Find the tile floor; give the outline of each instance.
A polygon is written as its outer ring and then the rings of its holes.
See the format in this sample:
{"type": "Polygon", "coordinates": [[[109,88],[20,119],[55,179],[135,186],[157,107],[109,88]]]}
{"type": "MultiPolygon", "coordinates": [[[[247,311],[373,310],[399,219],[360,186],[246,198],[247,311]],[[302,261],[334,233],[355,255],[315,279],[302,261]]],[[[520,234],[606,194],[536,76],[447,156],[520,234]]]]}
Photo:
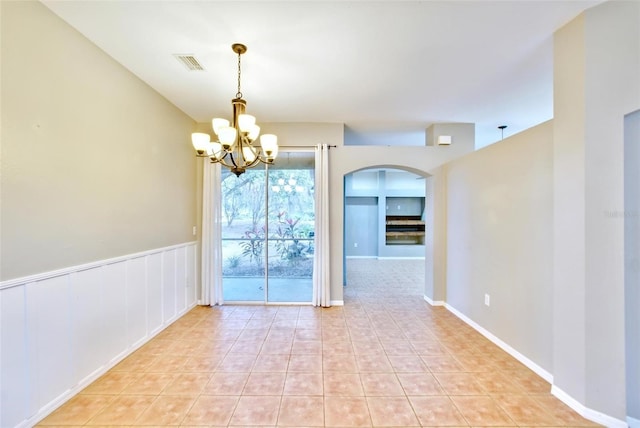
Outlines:
{"type": "Polygon", "coordinates": [[[39,426],[128,426],[289,427],[538,426],[593,426],[549,394],[550,385],[484,338],[443,308],[433,308],[423,301],[419,285],[424,275],[422,261],[349,260],[345,306],[323,309],[306,306],[232,306],[195,308],[42,421],[39,426]]]}

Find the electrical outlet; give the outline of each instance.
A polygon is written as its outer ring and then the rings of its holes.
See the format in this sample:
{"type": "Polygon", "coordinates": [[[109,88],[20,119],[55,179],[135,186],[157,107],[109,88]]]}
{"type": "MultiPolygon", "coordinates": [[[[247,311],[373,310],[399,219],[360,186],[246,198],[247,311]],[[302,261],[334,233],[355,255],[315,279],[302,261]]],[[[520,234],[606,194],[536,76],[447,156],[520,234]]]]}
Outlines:
{"type": "Polygon", "coordinates": [[[490,306],[490,296],[489,294],[485,294],[484,299],[484,303],[486,306],[490,306]]]}
{"type": "Polygon", "coordinates": [[[193,236],[196,236],[197,231],[196,226],[193,226],[192,231],[193,236]]]}
{"type": "Polygon", "coordinates": [[[358,243],[354,243],[354,247],[357,248],[358,247],[358,243]]]}

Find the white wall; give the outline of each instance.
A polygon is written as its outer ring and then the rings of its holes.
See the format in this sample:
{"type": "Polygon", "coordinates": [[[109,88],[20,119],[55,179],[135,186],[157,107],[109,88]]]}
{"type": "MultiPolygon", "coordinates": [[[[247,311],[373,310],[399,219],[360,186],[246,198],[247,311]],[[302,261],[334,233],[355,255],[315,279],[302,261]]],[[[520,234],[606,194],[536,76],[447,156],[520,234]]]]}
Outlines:
{"type": "Polygon", "coordinates": [[[552,372],[552,249],[553,244],[552,227],[553,202],[552,173],[552,122],[546,122],[447,164],[444,168],[447,192],[446,203],[446,298],[447,304],[491,333],[546,371],[552,372]],[[490,294],[490,307],[484,304],[484,294],[490,294]]]}

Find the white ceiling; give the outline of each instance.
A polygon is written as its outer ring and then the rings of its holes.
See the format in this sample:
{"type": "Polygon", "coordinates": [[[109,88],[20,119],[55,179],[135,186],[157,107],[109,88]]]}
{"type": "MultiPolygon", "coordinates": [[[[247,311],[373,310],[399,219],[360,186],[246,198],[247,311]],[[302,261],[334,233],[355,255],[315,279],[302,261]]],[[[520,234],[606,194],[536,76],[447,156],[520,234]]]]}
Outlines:
{"type": "Polygon", "coordinates": [[[505,137],[552,118],[552,32],[601,0],[511,1],[253,1],[67,1],[42,0],[45,5],[196,121],[205,122],[215,116],[230,117],[230,101],[236,94],[237,58],[229,46],[238,41],[249,47],[242,59],[242,93],[258,122],[345,122],[350,143],[395,144],[424,144],[424,129],[433,122],[475,122],[478,148],[501,138],[497,126],[506,124],[505,137]],[[189,71],[174,58],[173,54],[194,54],[206,71],[189,71]]]}

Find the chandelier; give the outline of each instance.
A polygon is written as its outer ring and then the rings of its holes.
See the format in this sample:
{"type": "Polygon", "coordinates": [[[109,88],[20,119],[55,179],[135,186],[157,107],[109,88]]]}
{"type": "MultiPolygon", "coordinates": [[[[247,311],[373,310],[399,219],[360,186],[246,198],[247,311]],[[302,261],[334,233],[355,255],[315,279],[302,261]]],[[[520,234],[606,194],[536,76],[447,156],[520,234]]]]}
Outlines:
{"type": "Polygon", "coordinates": [[[233,44],[232,49],[238,56],[237,90],[236,97],[232,99],[233,113],[232,123],[225,119],[217,118],[212,119],[212,129],[218,140],[212,142],[209,133],[192,133],[192,142],[198,157],[209,157],[212,163],[219,163],[228,168],[238,177],[248,169],[260,163],[272,164],[278,153],[277,136],[272,134],[263,134],[260,138],[260,146],[253,144],[260,133],[260,128],[256,123],[255,117],[245,113],[246,101],[242,98],[241,85],[241,55],[245,53],[247,49],[244,44],[233,44]]]}

